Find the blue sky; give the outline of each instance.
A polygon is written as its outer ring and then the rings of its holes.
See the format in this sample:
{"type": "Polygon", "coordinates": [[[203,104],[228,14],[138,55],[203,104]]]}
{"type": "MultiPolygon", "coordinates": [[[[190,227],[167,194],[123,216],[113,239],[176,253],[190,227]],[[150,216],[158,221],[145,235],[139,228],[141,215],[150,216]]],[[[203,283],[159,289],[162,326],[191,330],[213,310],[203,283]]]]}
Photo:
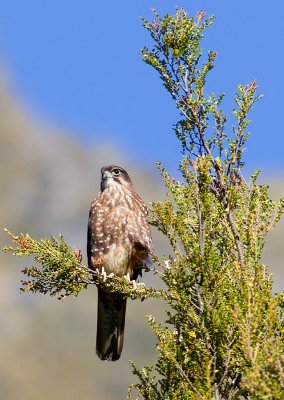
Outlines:
{"type": "Polygon", "coordinates": [[[172,169],[176,164],[178,156],[178,144],[170,128],[176,120],[175,106],[165,91],[155,71],[142,62],[138,53],[143,46],[150,43],[147,32],[143,29],[139,17],[152,18],[150,8],[154,7],[162,14],[168,12],[173,13],[176,6],[185,8],[191,15],[202,9],[216,16],[214,26],[208,30],[204,46],[206,51],[210,49],[217,50],[218,56],[208,84],[208,91],[225,92],[227,99],[225,105],[229,107],[237,85],[255,79],[264,98],[256,105],[251,117],[253,121],[250,129],[253,135],[248,143],[247,160],[248,171],[260,167],[268,174],[283,175],[284,169],[283,147],[284,143],[283,124],[283,72],[284,2],[279,0],[273,2],[208,0],[201,1],[131,0],[116,2],[88,0],[78,1],[66,0],[42,2],[35,0],[11,1],[1,4],[0,23],[0,53],[16,91],[32,111],[41,118],[59,127],[69,129],[85,144],[106,142],[110,146],[117,146],[133,159],[150,165],[159,160],[172,169]]]}

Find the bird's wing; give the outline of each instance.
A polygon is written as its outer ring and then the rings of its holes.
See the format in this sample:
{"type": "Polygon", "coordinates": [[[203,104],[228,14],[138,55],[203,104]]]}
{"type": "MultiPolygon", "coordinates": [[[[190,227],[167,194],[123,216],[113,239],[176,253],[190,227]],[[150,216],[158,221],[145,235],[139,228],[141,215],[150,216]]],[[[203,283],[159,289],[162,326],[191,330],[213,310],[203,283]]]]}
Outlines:
{"type": "Polygon", "coordinates": [[[152,240],[150,228],[148,220],[148,210],[146,206],[140,197],[135,193],[134,196],[134,207],[131,213],[128,214],[127,220],[128,234],[131,240],[135,245],[137,249],[142,248],[140,249],[146,251],[148,255],[153,252],[152,245],[152,240]]]}

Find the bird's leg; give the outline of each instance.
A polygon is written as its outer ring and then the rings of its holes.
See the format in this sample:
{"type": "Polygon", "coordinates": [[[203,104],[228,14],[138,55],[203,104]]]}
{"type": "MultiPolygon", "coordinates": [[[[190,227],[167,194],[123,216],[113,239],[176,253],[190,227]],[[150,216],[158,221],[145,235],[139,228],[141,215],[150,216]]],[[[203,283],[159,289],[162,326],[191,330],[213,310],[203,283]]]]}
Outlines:
{"type": "Polygon", "coordinates": [[[102,267],[101,272],[101,273],[103,276],[103,280],[105,283],[107,275],[105,271],[104,267],[102,267]]]}
{"type": "Polygon", "coordinates": [[[137,289],[137,286],[144,287],[146,286],[145,283],[141,283],[137,282],[134,280],[131,281],[133,285],[134,290],[135,289],[137,289]]]}
{"type": "Polygon", "coordinates": [[[126,275],[124,275],[124,277],[125,279],[130,282],[130,275],[128,271],[126,275]]]}
{"type": "Polygon", "coordinates": [[[138,285],[139,286],[144,286],[145,288],[145,283],[139,283],[135,281],[137,280],[132,279],[134,280],[130,280],[130,276],[129,272],[125,275],[124,276],[124,277],[127,281],[132,283],[134,289],[136,289],[138,285]]]}

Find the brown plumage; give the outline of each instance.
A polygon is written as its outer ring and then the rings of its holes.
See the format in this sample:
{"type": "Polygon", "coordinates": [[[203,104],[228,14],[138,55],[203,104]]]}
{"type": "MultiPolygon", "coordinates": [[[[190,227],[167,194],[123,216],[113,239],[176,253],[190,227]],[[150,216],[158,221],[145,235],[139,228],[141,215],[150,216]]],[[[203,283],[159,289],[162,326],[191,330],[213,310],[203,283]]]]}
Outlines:
{"type": "MultiPolygon", "coordinates": [[[[101,191],[92,203],[89,215],[87,249],[89,267],[94,270],[103,268],[107,274],[113,273],[119,276],[129,275],[130,279],[136,279],[141,272],[144,263],[152,250],[152,243],[150,230],[147,218],[147,209],[143,201],[133,189],[131,180],[124,168],[112,165],[101,168],[101,191]]],[[[118,293],[108,293],[98,286],[97,342],[96,347],[97,354],[100,359],[115,361],[120,357],[123,345],[126,305],[126,299],[118,293]]]]}

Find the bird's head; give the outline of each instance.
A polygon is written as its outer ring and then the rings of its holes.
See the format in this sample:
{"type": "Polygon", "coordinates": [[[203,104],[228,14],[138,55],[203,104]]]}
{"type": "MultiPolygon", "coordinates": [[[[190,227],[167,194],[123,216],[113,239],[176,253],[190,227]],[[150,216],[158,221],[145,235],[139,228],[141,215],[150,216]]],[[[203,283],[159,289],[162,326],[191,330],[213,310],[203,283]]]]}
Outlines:
{"type": "Polygon", "coordinates": [[[113,187],[120,185],[128,186],[132,186],[132,183],[130,178],[126,170],[121,167],[114,165],[110,165],[112,166],[108,166],[101,168],[101,191],[105,190],[106,188],[113,187]]]}

